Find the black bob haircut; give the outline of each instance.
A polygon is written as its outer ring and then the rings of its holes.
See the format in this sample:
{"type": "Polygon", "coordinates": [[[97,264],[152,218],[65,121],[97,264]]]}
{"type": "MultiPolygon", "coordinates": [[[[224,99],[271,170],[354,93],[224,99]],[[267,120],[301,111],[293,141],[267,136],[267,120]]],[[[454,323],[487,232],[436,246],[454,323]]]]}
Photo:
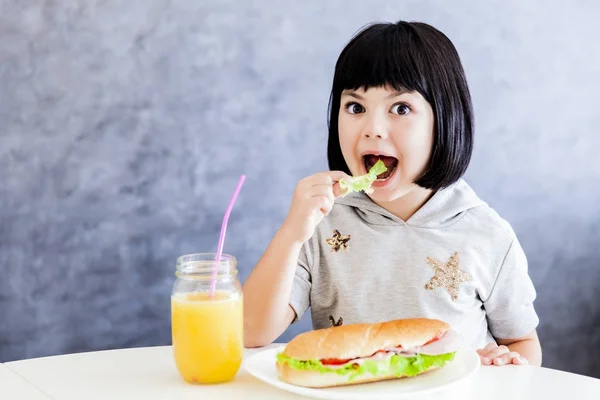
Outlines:
{"type": "Polygon", "coordinates": [[[336,64],[329,106],[328,162],[330,170],[339,170],[351,174],[343,157],[339,141],[338,120],[342,90],[368,89],[374,87],[389,87],[395,90],[418,91],[432,107],[434,115],[434,135],[431,155],[423,174],[414,182],[421,187],[436,190],[449,186],[459,180],[465,172],[471,159],[473,144],[473,113],[471,99],[464,71],[458,54],[452,42],[440,31],[425,23],[399,21],[395,23],[381,23],[369,25],[352,38],[341,53],[336,64]]]}

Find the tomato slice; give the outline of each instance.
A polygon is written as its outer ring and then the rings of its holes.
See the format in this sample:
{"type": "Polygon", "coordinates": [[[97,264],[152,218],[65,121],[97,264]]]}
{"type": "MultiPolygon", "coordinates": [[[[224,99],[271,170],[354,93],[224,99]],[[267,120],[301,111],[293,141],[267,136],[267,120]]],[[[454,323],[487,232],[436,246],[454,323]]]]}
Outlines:
{"type": "Polygon", "coordinates": [[[321,360],[320,360],[323,365],[340,365],[345,364],[353,359],[323,359],[321,360]]]}
{"type": "MultiPolygon", "coordinates": [[[[342,365],[358,358],[346,359],[336,359],[332,358],[330,359],[323,359],[319,361],[324,365],[342,365]]],[[[376,352],[371,356],[373,356],[379,353],[385,353],[388,351],[384,350],[381,350],[376,352]]]]}
{"type": "Polygon", "coordinates": [[[445,334],[444,332],[443,334],[441,334],[437,336],[431,340],[425,343],[423,346],[427,345],[436,341],[442,338],[445,334]]]}

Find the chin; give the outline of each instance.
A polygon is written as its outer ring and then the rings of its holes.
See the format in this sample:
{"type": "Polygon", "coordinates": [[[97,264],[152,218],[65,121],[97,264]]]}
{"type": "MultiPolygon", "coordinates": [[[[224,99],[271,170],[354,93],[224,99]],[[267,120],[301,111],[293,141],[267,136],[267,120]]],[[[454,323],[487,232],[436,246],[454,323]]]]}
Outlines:
{"type": "Polygon", "coordinates": [[[400,168],[394,168],[391,175],[388,176],[384,179],[379,179],[373,183],[371,187],[374,191],[368,196],[373,200],[377,202],[390,202],[402,198],[417,188],[417,185],[411,182],[405,182],[401,173],[400,168]]]}
{"type": "Polygon", "coordinates": [[[374,188],[374,192],[368,195],[372,200],[376,202],[391,202],[399,199],[405,196],[415,189],[415,184],[405,184],[397,187],[389,188],[374,188]]]}

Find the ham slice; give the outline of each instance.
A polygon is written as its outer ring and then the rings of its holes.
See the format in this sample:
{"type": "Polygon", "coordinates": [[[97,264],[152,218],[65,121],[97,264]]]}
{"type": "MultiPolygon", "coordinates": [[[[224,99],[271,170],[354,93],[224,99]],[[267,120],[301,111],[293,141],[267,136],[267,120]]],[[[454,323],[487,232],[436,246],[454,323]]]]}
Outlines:
{"type": "Polygon", "coordinates": [[[449,330],[443,337],[438,340],[432,342],[423,346],[419,349],[418,353],[428,355],[437,355],[444,354],[457,351],[460,347],[462,342],[461,336],[453,330],[449,330]]]}
{"type": "Polygon", "coordinates": [[[384,351],[380,351],[369,357],[366,357],[354,359],[343,364],[336,364],[338,365],[330,364],[325,365],[331,369],[341,369],[353,364],[360,365],[367,360],[375,361],[379,361],[388,360],[396,353],[384,351]]]}
{"type": "Polygon", "coordinates": [[[413,357],[418,354],[431,355],[431,356],[449,353],[457,351],[461,345],[461,338],[454,330],[449,330],[440,338],[430,342],[422,346],[410,349],[396,348],[388,348],[378,352],[371,356],[349,360],[338,360],[341,362],[329,362],[333,360],[322,360],[326,366],[332,369],[337,369],[344,368],[352,364],[361,365],[365,360],[379,361],[388,360],[394,355],[399,355],[407,357],[413,357]]]}

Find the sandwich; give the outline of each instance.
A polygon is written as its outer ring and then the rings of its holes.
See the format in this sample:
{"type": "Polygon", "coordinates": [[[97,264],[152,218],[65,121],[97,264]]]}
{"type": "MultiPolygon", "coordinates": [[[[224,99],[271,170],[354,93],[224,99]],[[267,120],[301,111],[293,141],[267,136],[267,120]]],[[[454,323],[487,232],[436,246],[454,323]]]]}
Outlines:
{"type": "Polygon", "coordinates": [[[446,322],[433,319],[418,318],[388,321],[381,323],[367,323],[336,326],[302,333],[289,342],[283,351],[277,354],[276,366],[281,380],[294,385],[308,387],[326,387],[365,383],[405,377],[413,377],[432,370],[440,368],[453,359],[460,345],[459,337],[446,322]]]}

